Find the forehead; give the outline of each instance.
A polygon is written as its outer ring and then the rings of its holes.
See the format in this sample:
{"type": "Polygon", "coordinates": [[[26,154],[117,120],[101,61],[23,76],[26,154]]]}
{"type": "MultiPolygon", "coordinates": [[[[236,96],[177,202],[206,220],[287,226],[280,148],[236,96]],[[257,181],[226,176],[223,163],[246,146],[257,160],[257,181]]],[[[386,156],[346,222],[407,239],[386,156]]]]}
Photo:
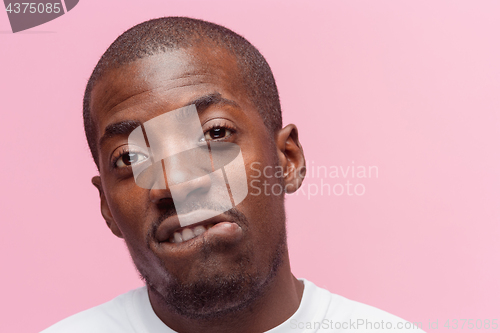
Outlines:
{"type": "Polygon", "coordinates": [[[101,134],[108,123],[134,118],[140,121],[145,121],[159,114],[182,107],[188,102],[204,94],[219,93],[224,97],[236,101],[244,108],[252,108],[252,104],[248,98],[243,79],[235,58],[225,50],[219,48],[206,46],[200,46],[187,49],[174,50],[146,57],[112,70],[107,71],[97,82],[92,90],[90,108],[92,118],[97,128],[97,133],[101,134]]]}

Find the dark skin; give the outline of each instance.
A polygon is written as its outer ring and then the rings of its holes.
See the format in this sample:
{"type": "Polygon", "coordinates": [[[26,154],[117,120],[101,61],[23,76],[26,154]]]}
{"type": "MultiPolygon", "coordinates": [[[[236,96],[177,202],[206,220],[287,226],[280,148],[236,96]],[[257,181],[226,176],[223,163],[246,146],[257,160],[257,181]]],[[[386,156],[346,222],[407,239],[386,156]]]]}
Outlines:
{"type": "MultiPolygon", "coordinates": [[[[235,208],[246,217],[247,223],[234,223],[225,234],[204,234],[181,244],[159,243],[147,235],[151,225],[163,215],[166,206],[172,200],[169,189],[145,189],[136,185],[130,166],[120,168],[111,161],[127,143],[128,134],[124,133],[105,139],[99,149],[99,175],[91,180],[100,193],[102,214],[110,230],[117,236],[124,239],[138,269],[155,288],[148,285],[148,291],[153,310],[164,323],[177,332],[263,332],[275,327],[288,319],[299,307],[304,285],[295,278],[291,272],[286,242],[280,257],[281,263],[271,275],[272,258],[276,255],[277,246],[285,231],[284,195],[249,195],[235,208]],[[214,305],[214,312],[231,309],[222,316],[211,316],[210,309],[205,309],[204,318],[194,318],[176,311],[160,296],[168,291],[169,281],[173,278],[183,283],[193,283],[216,276],[228,276],[236,271],[254,277],[264,291],[242,308],[236,302],[214,305]],[[245,266],[240,264],[245,258],[245,266]]],[[[169,111],[177,109],[205,96],[216,95],[232,103],[213,103],[198,114],[204,132],[216,121],[219,127],[230,126],[231,130],[223,140],[235,143],[241,148],[248,180],[256,179],[283,186],[288,193],[296,191],[302,183],[304,173],[295,171],[304,169],[305,161],[296,126],[289,125],[271,135],[247,94],[235,59],[226,50],[203,44],[187,49],[175,50],[147,57],[108,72],[96,85],[91,94],[91,115],[95,123],[99,139],[104,135],[106,127],[117,122],[130,120],[143,122],[169,111]],[[265,180],[255,169],[263,170],[266,166],[280,167],[289,174],[265,180]]],[[[242,296],[252,292],[252,286],[243,285],[242,296]]],[[[186,194],[194,193],[197,189],[188,188],[186,194]]],[[[230,220],[228,216],[221,214],[222,218],[230,220]]]]}

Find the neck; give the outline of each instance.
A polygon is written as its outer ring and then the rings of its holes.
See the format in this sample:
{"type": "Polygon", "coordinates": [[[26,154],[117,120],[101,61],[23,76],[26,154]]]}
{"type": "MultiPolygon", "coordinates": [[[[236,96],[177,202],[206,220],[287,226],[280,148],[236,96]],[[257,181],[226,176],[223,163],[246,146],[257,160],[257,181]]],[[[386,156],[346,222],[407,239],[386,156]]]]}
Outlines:
{"type": "Polygon", "coordinates": [[[238,312],[216,319],[193,319],[182,316],[172,311],[161,299],[156,293],[151,291],[148,286],[149,298],[156,315],[168,326],[177,332],[183,333],[202,332],[210,333],[215,332],[219,333],[232,332],[248,333],[263,332],[271,329],[281,324],[293,315],[299,307],[303,292],[304,287],[302,282],[298,281],[291,272],[289,260],[287,254],[276,275],[269,283],[260,297],[247,307],[238,312]]]}

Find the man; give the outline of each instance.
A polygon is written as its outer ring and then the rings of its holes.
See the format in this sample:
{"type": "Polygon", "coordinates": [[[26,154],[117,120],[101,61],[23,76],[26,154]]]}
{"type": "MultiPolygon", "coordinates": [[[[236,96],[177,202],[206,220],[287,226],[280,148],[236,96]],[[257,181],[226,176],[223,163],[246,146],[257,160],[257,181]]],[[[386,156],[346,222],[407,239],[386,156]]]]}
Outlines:
{"type": "Polygon", "coordinates": [[[417,332],[413,325],[380,310],[332,294],[305,280],[298,280],[291,273],[286,242],[284,192],[292,193],[300,187],[305,173],[305,160],[295,124],[282,127],[279,97],[271,70],[262,55],[246,40],[228,29],[211,23],[187,18],[169,17],[144,22],[123,33],[104,53],[89,79],[84,99],[84,120],[87,139],[100,174],[91,180],[100,193],[102,214],[111,231],[126,242],[132,258],[146,286],[126,293],[109,302],[61,321],[44,332],[214,332],[365,331],[389,329],[417,332]],[[267,185],[284,191],[247,191],[250,181],[253,189],[267,185]]]}

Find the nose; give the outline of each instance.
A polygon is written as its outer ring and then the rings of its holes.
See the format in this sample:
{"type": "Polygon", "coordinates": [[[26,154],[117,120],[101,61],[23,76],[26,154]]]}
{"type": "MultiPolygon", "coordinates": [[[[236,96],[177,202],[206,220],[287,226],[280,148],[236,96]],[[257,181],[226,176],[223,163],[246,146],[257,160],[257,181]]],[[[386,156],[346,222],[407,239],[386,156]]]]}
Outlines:
{"type": "Polygon", "coordinates": [[[212,185],[212,180],[210,176],[212,169],[210,158],[208,154],[200,153],[200,149],[192,149],[161,160],[162,171],[162,175],[158,175],[154,185],[150,190],[150,200],[154,203],[158,203],[164,199],[173,199],[177,207],[182,203],[188,201],[194,202],[202,198],[210,189],[212,185]]]}

